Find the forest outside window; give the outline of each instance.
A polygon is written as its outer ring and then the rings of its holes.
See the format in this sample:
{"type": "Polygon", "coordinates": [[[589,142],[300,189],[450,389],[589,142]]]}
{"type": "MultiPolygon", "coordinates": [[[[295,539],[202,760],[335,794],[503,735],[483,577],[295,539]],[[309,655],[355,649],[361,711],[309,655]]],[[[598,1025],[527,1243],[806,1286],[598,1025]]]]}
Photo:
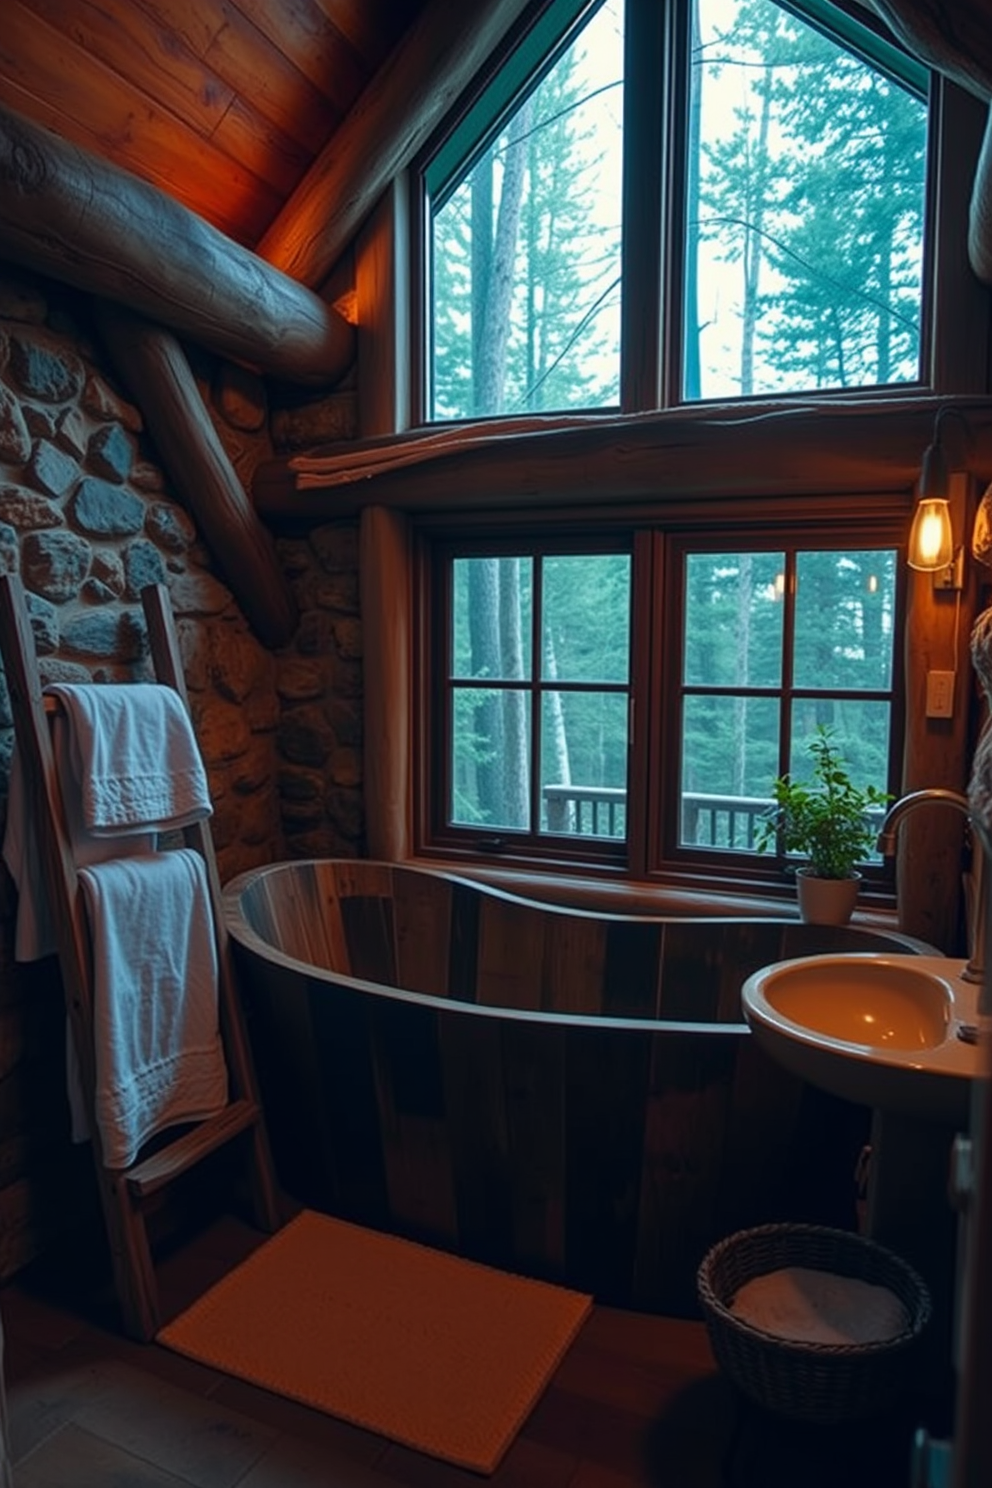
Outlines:
{"type": "Polygon", "coordinates": [[[897,772],[893,724],[896,684],[897,552],[891,547],[838,548],[807,544],[729,550],[713,543],[677,547],[673,562],[681,568],[683,600],[680,669],[672,714],[680,719],[678,774],[679,813],[665,822],[670,856],[692,853],[752,854],[758,817],[768,808],[772,780],[786,772],[798,780],[810,778],[809,744],[824,727],[842,753],[855,784],[886,790],[897,772]]]}
{"type": "Polygon", "coordinates": [[[634,0],[553,0],[474,105],[433,150],[422,169],[425,220],[424,417],[437,420],[561,411],[654,408],[695,401],[916,384],[926,380],[923,322],[928,141],[928,70],[884,37],[867,15],[863,22],[827,0],[703,0],[666,6],[634,0]],[[677,101],[666,115],[660,97],[677,101]]]}
{"type": "Polygon", "coordinates": [[[444,801],[443,828],[462,832],[484,849],[498,850],[515,839],[544,852],[553,838],[564,838],[563,852],[592,848],[612,857],[625,849],[630,689],[631,558],[629,550],[572,552],[553,545],[445,555],[439,636],[443,636],[446,681],[436,727],[446,743],[437,756],[446,766],[437,776],[438,801],[444,801]]]}
{"type": "Polygon", "coordinates": [[[645,529],[566,542],[559,538],[427,542],[421,578],[432,599],[424,642],[424,694],[433,700],[421,741],[421,850],[528,860],[550,867],[596,866],[642,877],[772,884],[786,882],[788,863],[756,850],[754,829],[779,774],[806,770],[808,742],[825,725],[844,754],[856,783],[890,790],[899,773],[898,648],[901,578],[893,533],[876,531],[842,544],[834,532],[762,540],[744,529],[715,537],[645,529]]]}

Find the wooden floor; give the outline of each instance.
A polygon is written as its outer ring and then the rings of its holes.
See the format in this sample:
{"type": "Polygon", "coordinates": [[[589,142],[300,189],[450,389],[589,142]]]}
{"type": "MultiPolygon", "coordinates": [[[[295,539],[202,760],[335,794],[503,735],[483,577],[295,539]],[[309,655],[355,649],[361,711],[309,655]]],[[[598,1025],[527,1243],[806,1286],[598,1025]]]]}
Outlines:
{"type": "MultiPolygon", "coordinates": [[[[6,1370],[16,1488],[383,1488],[476,1488],[486,1480],[188,1361],[154,1345],[136,1345],[120,1337],[107,1288],[83,1285],[49,1269],[23,1274],[0,1292],[0,1307],[6,1338],[6,1370]]],[[[495,1488],[878,1488],[909,1488],[908,1447],[922,1407],[911,1399],[886,1418],[857,1426],[809,1427],[777,1420],[745,1405],[715,1369],[702,1324],[596,1307],[491,1481],[495,1488]]],[[[259,1237],[238,1221],[223,1218],[160,1265],[165,1309],[177,1312],[254,1247],[259,1237]]]]}

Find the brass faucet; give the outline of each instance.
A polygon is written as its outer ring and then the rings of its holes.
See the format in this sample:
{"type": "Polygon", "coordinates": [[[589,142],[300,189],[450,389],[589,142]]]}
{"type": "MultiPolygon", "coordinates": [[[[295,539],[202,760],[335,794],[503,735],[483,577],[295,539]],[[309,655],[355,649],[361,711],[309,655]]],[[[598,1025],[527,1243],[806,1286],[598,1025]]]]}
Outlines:
{"type": "Polygon", "coordinates": [[[900,798],[891,806],[882,823],[877,842],[878,851],[885,857],[894,856],[898,827],[903,818],[925,805],[948,805],[959,811],[967,820],[972,838],[972,862],[969,887],[966,894],[968,911],[968,962],[961,974],[963,981],[980,984],[984,982],[985,953],[987,921],[987,860],[992,854],[992,846],[984,826],[972,814],[968,799],[964,794],[949,789],[933,787],[916,790],[900,798]]]}

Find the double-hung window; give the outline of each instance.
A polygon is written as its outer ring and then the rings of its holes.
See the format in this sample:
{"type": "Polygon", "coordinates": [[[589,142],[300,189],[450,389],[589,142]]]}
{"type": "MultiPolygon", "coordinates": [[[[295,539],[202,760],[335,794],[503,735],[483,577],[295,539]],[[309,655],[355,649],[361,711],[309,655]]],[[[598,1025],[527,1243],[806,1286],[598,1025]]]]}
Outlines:
{"type": "Polygon", "coordinates": [[[431,794],[439,808],[431,836],[494,852],[506,850],[619,860],[626,855],[632,636],[631,613],[632,542],[629,534],[611,534],[592,542],[571,543],[559,537],[437,546],[432,555],[430,586],[435,598],[433,656],[443,658],[444,678],[435,680],[430,755],[436,766],[431,794]]]}
{"type": "MultiPolygon", "coordinates": [[[[432,700],[421,730],[420,756],[428,772],[422,799],[433,804],[420,823],[420,849],[523,862],[591,867],[683,881],[778,883],[789,863],[756,849],[756,827],[779,773],[803,777],[809,743],[823,726],[842,750],[857,784],[889,787],[898,765],[901,584],[894,523],[876,522],[857,540],[824,528],[773,537],[729,523],[721,534],[666,531],[663,525],[605,526],[570,539],[550,532],[464,539],[425,529],[421,578],[430,603],[423,693],[432,700]]],[[[876,880],[884,873],[878,862],[867,867],[876,880]]]]}
{"type": "Polygon", "coordinates": [[[896,547],[880,533],[856,546],[839,543],[834,533],[826,531],[771,542],[751,537],[732,545],[715,536],[672,539],[668,562],[677,643],[672,646],[663,693],[677,743],[669,758],[670,795],[680,808],[662,816],[661,856],[670,863],[741,860],[756,851],[756,828],[769,803],[769,783],[784,773],[799,781],[810,776],[809,745],[824,728],[841,750],[856,784],[884,789],[897,775],[901,729],[898,702],[900,655],[897,645],[900,569],[896,547]]]}

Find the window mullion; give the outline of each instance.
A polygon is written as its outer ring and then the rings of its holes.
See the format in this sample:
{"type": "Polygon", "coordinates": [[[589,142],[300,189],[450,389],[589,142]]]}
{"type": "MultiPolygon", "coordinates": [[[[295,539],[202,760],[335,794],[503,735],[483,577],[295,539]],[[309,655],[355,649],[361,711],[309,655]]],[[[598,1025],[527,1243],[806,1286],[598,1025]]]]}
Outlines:
{"type": "Polygon", "coordinates": [[[792,747],[792,726],[797,576],[796,551],[791,546],[786,549],[785,556],[784,614],[781,695],[780,757],[779,774],[783,775],[789,772],[792,747]]]}
{"type": "Polygon", "coordinates": [[[662,96],[660,180],[662,195],[659,275],[661,334],[658,377],[658,407],[671,408],[683,402],[683,352],[685,341],[685,286],[686,228],[688,213],[688,192],[687,175],[691,125],[689,107],[691,68],[691,28],[690,5],[670,2],[659,7],[664,14],[664,34],[657,87],[662,96]]]}
{"type": "Polygon", "coordinates": [[[661,289],[662,277],[663,117],[667,90],[659,86],[668,25],[667,7],[654,0],[626,0],[625,27],[623,134],[624,138],[621,341],[621,411],[634,412],[659,407],[662,319],[661,289]]]}
{"type": "Polygon", "coordinates": [[[530,832],[537,837],[541,828],[541,769],[542,749],[541,728],[543,709],[543,666],[544,602],[543,595],[544,561],[542,554],[535,554],[533,559],[532,584],[531,686],[530,691],[531,734],[530,763],[531,778],[530,801],[530,832]]]}

